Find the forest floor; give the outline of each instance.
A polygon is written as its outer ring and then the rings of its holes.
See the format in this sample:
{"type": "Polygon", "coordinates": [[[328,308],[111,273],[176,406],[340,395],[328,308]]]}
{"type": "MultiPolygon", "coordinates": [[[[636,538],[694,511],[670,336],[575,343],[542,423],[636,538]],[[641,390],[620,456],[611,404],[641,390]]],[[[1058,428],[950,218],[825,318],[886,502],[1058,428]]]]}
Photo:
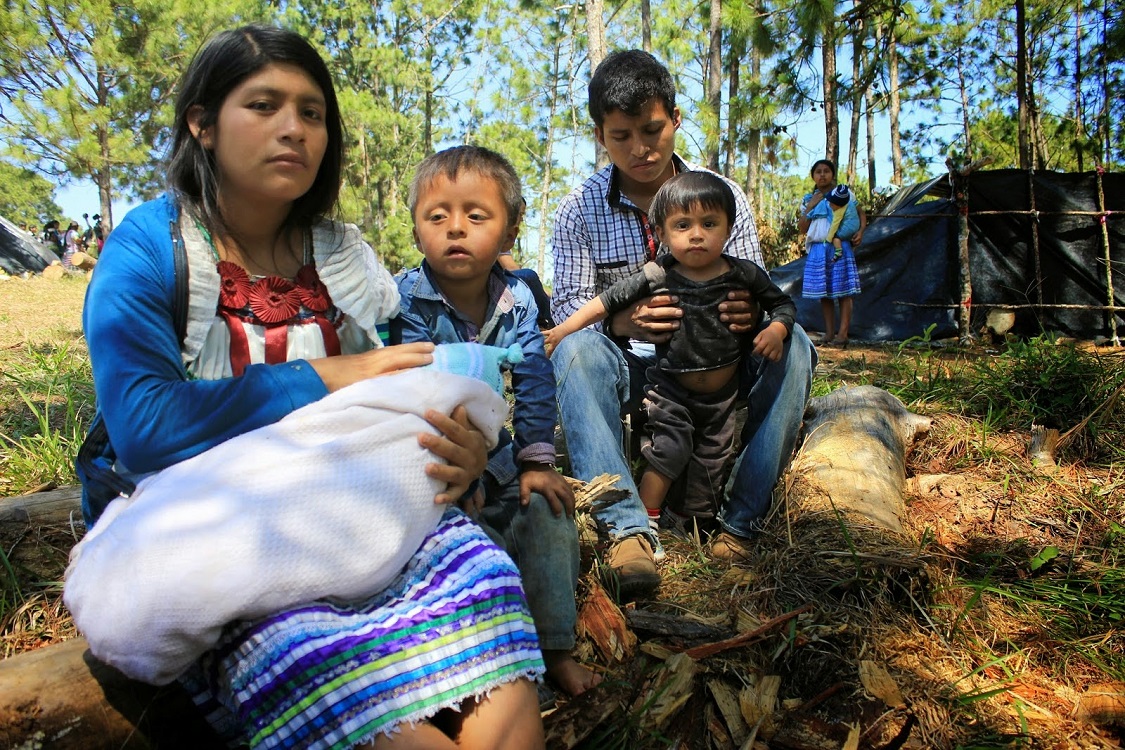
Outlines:
{"type": "MultiPolygon", "coordinates": [[[[840,524],[802,526],[800,508],[781,483],[752,560],[738,567],[713,562],[706,554],[706,538],[664,535],[663,585],[654,598],[622,607],[626,624],[609,647],[586,629],[579,636],[578,656],[607,677],[601,687],[574,701],[557,698],[545,717],[555,747],[797,750],[831,748],[1118,748],[1125,739],[1125,480],[1123,399],[1103,398],[1085,424],[1066,423],[1057,467],[1034,466],[1027,453],[1030,429],[992,382],[1016,377],[1001,347],[865,345],[854,342],[846,349],[821,349],[814,395],[852,384],[885,387],[934,424],[907,455],[905,535],[875,541],[840,524]],[[758,629],[761,634],[740,645],[706,646],[758,629]],[[995,402],[982,410],[980,396],[995,402]]],[[[45,451],[34,439],[36,422],[62,437],[60,451],[73,450],[88,418],[88,368],[79,326],[82,290],[77,283],[53,287],[0,285],[0,451],[0,496],[69,483],[66,475],[16,478],[21,451],[45,451]],[[69,368],[67,377],[32,377],[32,369],[69,368]],[[51,389],[69,383],[70,396],[51,389]]],[[[83,531],[80,520],[68,524],[0,523],[0,653],[5,657],[76,637],[61,599],[61,583],[69,551],[83,531]]],[[[586,532],[582,546],[588,568],[578,598],[585,617],[613,610],[612,582],[599,578],[594,535],[586,532]]],[[[1094,357],[1099,378],[1114,387],[1125,368],[1123,351],[1079,344],[1068,349],[1066,367],[1086,368],[1094,357]]],[[[1056,361],[1057,351],[1043,349],[1019,361],[1056,361]]],[[[1051,371],[1055,386],[1068,394],[1078,387],[1051,371]]],[[[593,527],[586,512],[579,519],[589,533],[593,527]]]]}

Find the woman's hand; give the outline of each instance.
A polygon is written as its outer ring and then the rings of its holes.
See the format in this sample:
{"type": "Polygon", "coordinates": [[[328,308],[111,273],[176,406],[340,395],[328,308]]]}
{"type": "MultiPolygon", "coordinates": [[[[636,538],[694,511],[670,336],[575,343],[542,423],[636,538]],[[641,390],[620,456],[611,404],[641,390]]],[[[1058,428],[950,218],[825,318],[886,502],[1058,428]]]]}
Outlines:
{"type": "Polygon", "coordinates": [[[425,468],[427,476],[444,482],[448,485],[444,491],[435,496],[435,503],[446,504],[457,502],[481,475],[487,464],[487,453],[485,437],[469,420],[467,411],[464,406],[457,406],[449,416],[432,409],[425,412],[425,419],[441,434],[421,433],[418,438],[419,444],[448,463],[428,463],[425,468]]]}
{"type": "Polygon", "coordinates": [[[342,388],[365,379],[433,363],[434,344],[430,342],[416,342],[414,343],[383,347],[359,354],[337,356],[311,360],[310,364],[321,378],[330,393],[342,388]]]}
{"type": "Polygon", "coordinates": [[[861,243],[863,236],[864,231],[862,228],[852,235],[851,240],[852,247],[857,246],[861,243]]]}

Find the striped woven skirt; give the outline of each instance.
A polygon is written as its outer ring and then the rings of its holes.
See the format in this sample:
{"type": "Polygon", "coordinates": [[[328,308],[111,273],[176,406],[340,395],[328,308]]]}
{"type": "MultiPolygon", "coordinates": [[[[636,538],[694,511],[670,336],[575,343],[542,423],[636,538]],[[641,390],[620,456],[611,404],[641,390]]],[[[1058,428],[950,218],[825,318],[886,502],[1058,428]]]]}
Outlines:
{"type": "Polygon", "coordinates": [[[802,294],[803,298],[838,298],[858,295],[861,291],[857,265],[850,241],[843,241],[842,258],[834,259],[835,248],[831,242],[818,242],[810,244],[806,258],[803,281],[802,294]]]}
{"type": "Polygon", "coordinates": [[[206,654],[181,680],[213,727],[232,745],[247,744],[252,748],[346,748],[393,730],[401,721],[418,722],[517,678],[537,678],[544,670],[536,634],[514,563],[467,516],[453,508],[446,513],[409,564],[386,590],[362,603],[318,602],[263,619],[231,625],[216,648],[206,654]]]}

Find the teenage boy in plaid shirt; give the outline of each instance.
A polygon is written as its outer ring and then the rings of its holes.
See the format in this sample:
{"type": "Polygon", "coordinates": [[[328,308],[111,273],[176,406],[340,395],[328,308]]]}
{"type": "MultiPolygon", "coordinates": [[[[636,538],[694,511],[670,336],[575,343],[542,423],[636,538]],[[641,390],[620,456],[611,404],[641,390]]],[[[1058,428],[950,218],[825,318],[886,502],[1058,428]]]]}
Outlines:
{"type": "MultiPolygon", "coordinates": [[[[612,163],[586,180],[562,202],[556,216],[552,247],[554,259],[553,316],[558,323],[618,280],[632,274],[658,253],[658,243],[646,214],[658,188],[677,172],[702,169],[674,155],[675,134],[681,123],[670,72],[652,56],[637,49],[613,53],[598,66],[589,85],[589,108],[598,142],[607,149],[612,163]]],[[[553,355],[561,420],[574,476],[585,481],[602,474],[621,475],[618,487],[630,496],[595,513],[612,538],[607,563],[617,572],[622,595],[629,598],[651,593],[661,582],[653,560],[648,518],[623,452],[620,415],[634,410],[642,403],[645,369],[654,362],[653,343],[666,339],[681,315],[674,298],[660,295],[644,299],[600,324],[566,337],[553,355]]],[[[738,561],[748,559],[754,530],[769,508],[773,489],[793,450],[811,385],[816,352],[799,324],[786,341],[782,360],[774,362],[747,355],[740,370],[740,391],[748,397],[748,417],[741,436],[742,451],[734,463],[721,509],[693,507],[692,498],[669,498],[670,509],[701,518],[715,517],[721,530],[712,540],[710,552],[717,560],[738,561]]],[[[742,191],[732,183],[736,197],[736,219],[725,253],[763,265],[751,210],[742,191]]],[[[748,332],[757,318],[745,292],[736,292],[720,307],[721,319],[738,332],[748,332]]]]}

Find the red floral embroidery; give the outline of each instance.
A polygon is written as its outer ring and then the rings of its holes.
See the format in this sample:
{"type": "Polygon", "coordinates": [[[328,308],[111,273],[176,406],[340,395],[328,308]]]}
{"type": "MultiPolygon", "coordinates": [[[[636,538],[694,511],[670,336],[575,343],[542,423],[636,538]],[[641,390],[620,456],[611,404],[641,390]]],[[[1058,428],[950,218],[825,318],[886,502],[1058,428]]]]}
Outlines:
{"type": "Polygon", "coordinates": [[[219,304],[224,307],[238,309],[244,308],[248,301],[248,295],[251,289],[251,281],[246,271],[241,267],[228,261],[220,261],[217,266],[221,281],[219,304]]]}
{"type": "Polygon", "coordinates": [[[306,265],[301,268],[296,277],[297,291],[302,304],[312,312],[325,312],[331,304],[331,299],[326,287],[319,277],[315,268],[311,265],[306,265]]]}
{"type": "Polygon", "coordinates": [[[250,290],[249,301],[251,310],[258,319],[267,324],[276,324],[286,321],[298,313],[300,309],[300,298],[296,288],[291,282],[276,276],[270,276],[258,280],[250,290]]]}

